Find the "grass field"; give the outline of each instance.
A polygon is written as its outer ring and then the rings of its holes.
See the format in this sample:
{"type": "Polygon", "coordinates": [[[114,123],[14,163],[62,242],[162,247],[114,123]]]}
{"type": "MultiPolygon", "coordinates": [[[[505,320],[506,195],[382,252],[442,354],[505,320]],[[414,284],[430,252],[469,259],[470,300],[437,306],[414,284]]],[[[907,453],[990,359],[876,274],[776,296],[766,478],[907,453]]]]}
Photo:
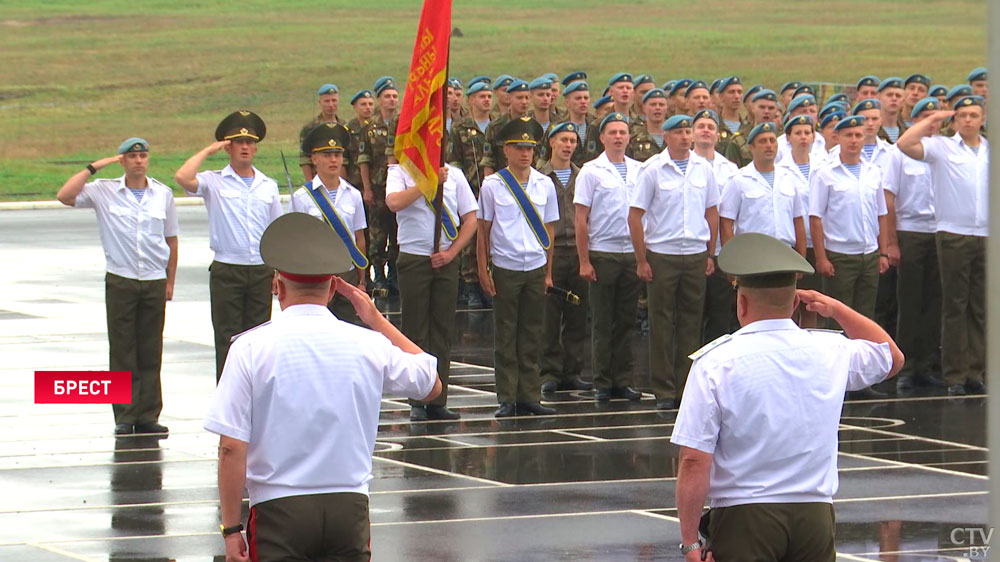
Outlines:
{"type": "MultiPolygon", "coordinates": [[[[405,79],[421,4],[418,0],[363,1],[309,0],[206,2],[183,0],[136,3],[122,0],[15,2],[0,0],[0,200],[51,199],[63,180],[87,162],[112,152],[122,139],[139,134],[151,142],[153,153],[150,175],[167,181],[188,155],[210,142],[217,120],[236,108],[250,108],[267,120],[269,136],[261,145],[257,166],[272,177],[284,178],[277,151],[294,154],[300,125],[315,114],[315,87],[330,80],[342,87],[341,116],[352,117],[348,97],[384,73],[405,79]]],[[[986,3],[981,0],[923,1],[813,0],[603,0],[454,0],[453,23],[465,36],[452,39],[451,74],[464,79],[480,73],[495,76],[502,72],[529,78],[551,71],[587,70],[596,90],[614,71],[650,72],[661,83],[677,77],[710,78],[732,74],[774,86],[791,79],[848,83],[869,72],[885,77],[925,71],[939,84],[961,83],[970,69],[986,63],[986,3]]],[[[222,156],[209,162],[224,166],[222,156]]]]}

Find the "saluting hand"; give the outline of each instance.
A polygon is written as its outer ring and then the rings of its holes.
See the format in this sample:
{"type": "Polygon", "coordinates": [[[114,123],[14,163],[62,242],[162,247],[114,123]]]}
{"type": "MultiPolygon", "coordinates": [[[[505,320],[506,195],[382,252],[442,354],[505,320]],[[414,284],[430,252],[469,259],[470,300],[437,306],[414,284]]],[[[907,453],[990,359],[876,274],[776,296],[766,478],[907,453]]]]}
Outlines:
{"type": "Polygon", "coordinates": [[[117,155],[113,156],[107,157],[97,160],[90,165],[99,170],[105,167],[110,164],[115,163],[120,163],[124,160],[124,155],[117,155]]]}
{"type": "Polygon", "coordinates": [[[367,326],[372,327],[378,322],[385,319],[378,310],[374,302],[366,292],[353,284],[338,277],[333,277],[336,284],[336,292],[348,299],[351,303],[360,320],[367,326]]]}
{"type": "Polygon", "coordinates": [[[231,140],[224,140],[220,141],[217,141],[213,143],[206,147],[207,155],[211,155],[217,153],[225,147],[231,144],[231,140]]]}
{"type": "Polygon", "coordinates": [[[816,291],[810,290],[797,290],[796,293],[801,302],[805,304],[808,311],[815,312],[825,318],[829,318],[833,316],[841,306],[844,306],[842,302],[834,298],[816,291]]]}

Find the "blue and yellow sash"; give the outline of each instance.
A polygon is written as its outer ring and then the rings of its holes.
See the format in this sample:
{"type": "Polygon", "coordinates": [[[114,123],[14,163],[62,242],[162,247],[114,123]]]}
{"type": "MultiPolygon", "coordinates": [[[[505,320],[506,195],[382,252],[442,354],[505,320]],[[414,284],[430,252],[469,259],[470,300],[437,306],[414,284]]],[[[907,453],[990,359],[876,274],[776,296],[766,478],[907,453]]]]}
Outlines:
{"type": "MultiPolygon", "coordinates": [[[[442,195],[442,214],[441,218],[444,231],[446,236],[449,240],[453,241],[457,238],[458,232],[456,226],[456,220],[450,209],[446,205],[442,195]]],[[[424,200],[433,213],[434,211],[433,204],[424,197],[424,200]]]]}
{"type": "Polygon", "coordinates": [[[550,249],[551,242],[546,228],[537,209],[532,202],[521,185],[507,167],[498,171],[497,174],[506,186],[517,202],[524,216],[536,238],[543,248],[546,250],[550,249]]]}
{"type": "Polygon", "coordinates": [[[305,184],[306,191],[312,198],[325,220],[339,237],[347,248],[356,267],[363,269],[368,267],[369,261],[357,246],[353,234],[335,209],[324,188],[313,189],[311,180],[305,184]]]}

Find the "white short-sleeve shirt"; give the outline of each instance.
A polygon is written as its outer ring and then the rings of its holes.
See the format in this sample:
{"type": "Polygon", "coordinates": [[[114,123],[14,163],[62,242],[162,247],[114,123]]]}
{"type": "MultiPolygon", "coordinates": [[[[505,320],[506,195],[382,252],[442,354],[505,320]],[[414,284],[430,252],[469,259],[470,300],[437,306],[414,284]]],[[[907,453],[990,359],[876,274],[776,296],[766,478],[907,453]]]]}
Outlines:
{"type": "Polygon", "coordinates": [[[988,236],[989,174],[989,142],[981,136],[978,154],[964,142],[959,134],[950,137],[936,136],[920,139],[924,149],[924,161],[931,165],[937,230],[961,235],[988,236]]]}
{"type": "Polygon", "coordinates": [[[843,164],[839,157],[811,172],[809,203],[809,214],[822,219],[826,250],[851,255],[869,254],[878,250],[879,217],[888,214],[882,187],[882,174],[880,168],[862,160],[860,177],[856,178],[843,164]]]}
{"type": "Polygon", "coordinates": [[[883,188],[895,196],[896,227],[897,231],[928,233],[935,233],[936,227],[931,166],[926,162],[910,158],[897,148],[894,145],[883,169],[883,188]]]}
{"type": "MultiPolygon", "coordinates": [[[[495,172],[484,179],[480,192],[478,218],[493,223],[490,232],[490,257],[494,266],[513,271],[530,271],[544,266],[547,262],[547,252],[540,243],[529,225],[514,196],[495,172]]],[[[525,191],[545,225],[559,220],[559,204],[554,185],[550,178],[531,168],[525,191]]]]}
{"type": "Polygon", "coordinates": [[[837,461],[839,424],[845,390],[858,390],[884,380],[893,368],[889,343],[877,344],[864,340],[851,340],[836,332],[800,330],[789,318],[754,322],[734,333],[731,338],[693,361],[670,442],[714,455],[708,494],[712,508],[757,503],[831,502],[838,487],[837,461]]]}
{"type": "Polygon", "coordinates": [[[774,170],[774,187],[772,188],[751,162],[731,178],[722,198],[719,211],[720,217],[734,221],[734,233],[738,235],[750,232],[767,234],[793,246],[796,240],[794,224],[794,219],[804,217],[805,213],[801,200],[796,190],[796,177],[786,167],[776,166],[774,170]]]}
{"type": "Polygon", "coordinates": [[[626,176],[624,181],[615,166],[603,151],[597,158],[584,164],[577,175],[573,203],[590,208],[588,224],[588,249],[592,251],[615,253],[634,253],[628,226],[629,203],[641,162],[625,156],[626,176]]]}
{"type": "MultiPolygon", "coordinates": [[[[435,212],[422,195],[407,207],[396,212],[396,220],[398,225],[397,242],[401,252],[413,255],[430,256],[433,250],[435,212]]],[[[443,199],[445,205],[451,212],[455,221],[456,230],[461,230],[461,216],[478,210],[478,205],[467,180],[461,169],[447,163],[448,177],[444,184],[443,199]]],[[[400,164],[389,165],[386,186],[386,194],[401,192],[416,184],[408,172],[400,164]]],[[[439,249],[443,251],[451,247],[452,241],[447,238],[442,227],[439,249]]]]}
{"type": "MultiPolygon", "coordinates": [[[[776,168],[780,167],[786,170],[790,174],[786,177],[793,183],[803,211],[804,226],[806,237],[806,245],[808,249],[813,247],[811,236],[809,216],[809,179],[801,171],[793,159],[790,158],[780,163],[776,164],[776,168]]],[[[814,160],[810,156],[810,175],[814,169],[820,168],[825,160],[825,153],[818,160],[814,160]]]]}
{"type": "Polygon", "coordinates": [[[421,400],[431,392],[437,377],[435,357],[424,353],[417,355],[405,353],[379,333],[338,320],[325,306],[306,304],[288,307],[269,322],[241,335],[232,345],[204,423],[204,429],[248,443],[247,482],[251,505],[282,497],[321,493],[354,492],[367,494],[382,396],[384,392],[421,400]]]}
{"type": "MultiPolygon", "coordinates": [[[[326,191],[326,195],[333,204],[333,207],[356,239],[358,232],[363,231],[367,226],[362,197],[360,191],[341,177],[339,184],[332,194],[326,191]]],[[[322,213],[310,194],[306,190],[327,190],[321,179],[317,174],[308,188],[304,186],[296,190],[291,199],[288,212],[299,212],[306,213],[323,220],[322,213]]],[[[318,192],[317,195],[324,196],[324,192],[318,192]]]]}
{"type": "Polygon", "coordinates": [[[210,247],[215,253],[214,259],[219,262],[237,265],[258,265],[263,263],[259,250],[260,238],[270,222],[282,214],[278,188],[275,181],[254,168],[254,179],[249,189],[230,165],[222,170],[199,172],[196,176],[198,186],[196,191],[185,193],[204,198],[209,220],[210,247]]]}
{"type": "Polygon", "coordinates": [[[644,232],[647,249],[655,253],[669,255],[691,255],[706,251],[711,235],[705,210],[719,205],[720,195],[712,163],[690,151],[686,172],[682,172],[671,158],[668,151],[664,151],[644,162],[641,166],[629,206],[644,210],[644,232]]]}
{"type": "Polygon", "coordinates": [[[99,179],[85,184],[73,203],[75,208],[93,208],[97,216],[100,237],[106,260],[106,269],[109,273],[130,279],[145,280],[165,279],[170,253],[165,238],[179,235],[179,229],[173,194],[170,188],[154,179],[147,177],[148,184],[141,201],[137,201],[125,184],[125,176],[115,179],[99,179]]]}
{"type": "MultiPolygon", "coordinates": [[[[716,151],[710,161],[714,171],[716,180],[720,193],[720,205],[721,203],[721,198],[724,197],[726,188],[730,180],[739,170],[738,166],[723,155],[716,151]]],[[[717,236],[714,254],[717,257],[721,250],[721,236],[717,236]]],[[[720,232],[720,228],[717,224],[717,233],[720,232]]]]}

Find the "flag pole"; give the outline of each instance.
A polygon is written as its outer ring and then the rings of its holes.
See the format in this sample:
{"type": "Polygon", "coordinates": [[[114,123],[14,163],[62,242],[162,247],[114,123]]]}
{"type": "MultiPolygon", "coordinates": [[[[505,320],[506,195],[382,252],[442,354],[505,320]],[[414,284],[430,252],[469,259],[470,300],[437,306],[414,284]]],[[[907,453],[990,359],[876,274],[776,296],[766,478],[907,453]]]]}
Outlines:
{"type": "MultiPolygon", "coordinates": [[[[450,69],[450,33],[446,52],[445,75],[445,80],[441,90],[442,116],[441,122],[440,155],[440,161],[439,168],[443,168],[446,162],[446,153],[447,145],[446,141],[447,129],[446,125],[447,121],[448,101],[448,90],[450,77],[449,73],[450,69]]],[[[433,204],[435,216],[434,223],[434,241],[433,250],[435,254],[440,251],[440,246],[442,226],[443,192],[444,187],[439,175],[439,184],[436,188],[433,204]]],[[[456,228],[460,226],[456,224],[456,228]]]]}

